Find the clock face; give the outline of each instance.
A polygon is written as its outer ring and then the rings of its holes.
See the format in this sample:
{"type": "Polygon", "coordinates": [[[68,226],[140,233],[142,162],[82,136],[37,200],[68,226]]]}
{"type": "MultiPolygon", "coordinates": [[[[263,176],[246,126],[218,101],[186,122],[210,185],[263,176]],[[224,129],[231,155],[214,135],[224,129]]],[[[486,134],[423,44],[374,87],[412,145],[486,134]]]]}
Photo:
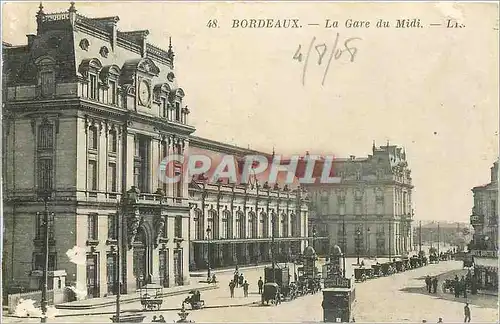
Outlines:
{"type": "Polygon", "coordinates": [[[139,98],[142,105],[147,106],[149,105],[150,94],[150,90],[149,85],[146,81],[142,81],[139,86],[139,98]]]}

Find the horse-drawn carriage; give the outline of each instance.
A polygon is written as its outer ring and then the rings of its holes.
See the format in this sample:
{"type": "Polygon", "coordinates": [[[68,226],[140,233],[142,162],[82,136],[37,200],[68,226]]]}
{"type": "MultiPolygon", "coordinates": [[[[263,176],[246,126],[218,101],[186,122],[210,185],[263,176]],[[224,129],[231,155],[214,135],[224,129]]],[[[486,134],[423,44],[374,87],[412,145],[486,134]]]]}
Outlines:
{"type": "Polygon", "coordinates": [[[395,271],[394,265],[393,262],[387,262],[382,264],[381,265],[381,271],[383,276],[385,276],[392,275],[395,271]]]}
{"type": "Polygon", "coordinates": [[[374,277],[378,277],[382,276],[381,267],[382,266],[378,263],[374,264],[370,267],[372,268],[374,277]]]}
{"type": "Polygon", "coordinates": [[[278,285],[280,294],[281,294],[284,300],[289,300],[293,299],[297,296],[298,292],[297,293],[298,288],[296,285],[291,287],[290,282],[290,277],[289,268],[285,266],[281,267],[280,268],[278,264],[276,267],[266,267],[264,275],[265,283],[275,283],[278,285]]]}
{"type": "Polygon", "coordinates": [[[197,310],[203,308],[205,304],[203,299],[202,301],[201,296],[201,294],[199,290],[192,290],[188,293],[191,295],[187,297],[183,302],[183,304],[189,304],[193,310],[197,310]]]}
{"type": "Polygon", "coordinates": [[[374,277],[374,269],[370,267],[371,268],[359,267],[361,268],[356,268],[354,269],[355,281],[364,281],[368,279],[370,279],[374,277]]]}
{"type": "Polygon", "coordinates": [[[153,284],[148,284],[140,288],[139,292],[140,296],[141,305],[143,306],[143,310],[160,310],[163,300],[161,297],[162,295],[162,291],[163,287],[161,285],[153,284]]]}
{"type": "Polygon", "coordinates": [[[271,282],[267,282],[269,283],[265,283],[263,287],[263,291],[261,295],[261,301],[262,305],[267,304],[265,305],[269,305],[269,303],[276,305],[281,302],[281,294],[280,287],[277,283],[271,282]]]}

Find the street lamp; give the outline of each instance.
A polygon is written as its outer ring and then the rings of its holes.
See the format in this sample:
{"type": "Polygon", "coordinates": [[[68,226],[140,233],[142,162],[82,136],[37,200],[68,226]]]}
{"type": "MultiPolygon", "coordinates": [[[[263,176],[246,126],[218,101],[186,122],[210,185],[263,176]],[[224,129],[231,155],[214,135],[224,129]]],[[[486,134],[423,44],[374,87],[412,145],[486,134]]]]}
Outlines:
{"type": "Polygon", "coordinates": [[[211,229],[209,225],[206,230],[207,236],[207,241],[208,239],[207,246],[207,264],[208,268],[207,271],[207,281],[210,281],[211,279],[211,273],[210,254],[210,237],[211,229]]]}
{"type": "Polygon", "coordinates": [[[316,228],[317,227],[313,226],[312,233],[312,244],[315,251],[316,251],[315,242],[316,237],[317,233],[316,228]]]}
{"type": "Polygon", "coordinates": [[[370,250],[370,228],[367,228],[367,253],[369,257],[371,257],[370,250]]]}
{"type": "Polygon", "coordinates": [[[47,310],[48,302],[47,298],[48,284],[48,278],[49,256],[49,222],[48,201],[52,195],[49,191],[45,190],[45,191],[40,192],[44,203],[44,213],[43,217],[44,235],[44,258],[43,277],[43,281],[41,301],[41,309],[42,311],[41,322],[44,323],[46,322],[47,310]]]}
{"type": "Polygon", "coordinates": [[[360,238],[361,234],[362,234],[360,229],[359,228],[356,230],[357,240],[356,248],[357,252],[357,263],[359,266],[360,262],[360,238]]]}

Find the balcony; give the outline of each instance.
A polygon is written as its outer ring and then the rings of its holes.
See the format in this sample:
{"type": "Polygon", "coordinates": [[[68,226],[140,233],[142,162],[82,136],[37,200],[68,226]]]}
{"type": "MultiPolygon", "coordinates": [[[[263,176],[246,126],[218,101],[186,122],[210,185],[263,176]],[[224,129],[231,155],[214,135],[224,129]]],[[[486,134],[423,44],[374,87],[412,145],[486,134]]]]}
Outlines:
{"type": "Polygon", "coordinates": [[[482,215],[471,215],[470,218],[470,224],[473,226],[480,226],[484,225],[484,216],[482,215]]]}

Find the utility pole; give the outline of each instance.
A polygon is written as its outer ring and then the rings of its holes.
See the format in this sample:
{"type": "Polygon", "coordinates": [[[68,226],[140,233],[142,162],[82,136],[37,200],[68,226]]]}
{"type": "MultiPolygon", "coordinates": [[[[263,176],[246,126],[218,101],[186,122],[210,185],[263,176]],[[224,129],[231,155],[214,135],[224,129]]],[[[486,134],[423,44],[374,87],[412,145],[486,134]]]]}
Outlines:
{"type": "Polygon", "coordinates": [[[419,254],[422,250],[422,223],[423,222],[419,221],[419,254]]]}
{"type": "MultiPolygon", "coordinates": [[[[438,242],[437,249],[437,254],[439,259],[439,257],[440,249],[440,224],[438,221],[437,228],[437,238],[438,242]]],[[[437,260],[440,261],[438,260],[440,259],[437,260]]]]}
{"type": "MultiPolygon", "coordinates": [[[[120,310],[121,288],[121,261],[120,257],[122,241],[121,225],[120,218],[122,213],[121,209],[122,207],[119,202],[116,215],[116,234],[117,238],[116,257],[116,264],[117,262],[116,269],[115,279],[116,289],[116,301],[115,318],[115,322],[120,322],[120,316],[121,308],[120,310]]],[[[124,201],[123,197],[122,199],[123,203],[124,201]]]]}

